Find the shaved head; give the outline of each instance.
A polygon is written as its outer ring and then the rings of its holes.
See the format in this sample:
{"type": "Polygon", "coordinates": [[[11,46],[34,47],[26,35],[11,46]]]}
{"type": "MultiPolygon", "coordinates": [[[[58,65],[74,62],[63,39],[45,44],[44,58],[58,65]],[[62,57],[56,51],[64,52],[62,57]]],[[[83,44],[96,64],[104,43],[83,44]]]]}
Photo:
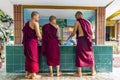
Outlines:
{"type": "Polygon", "coordinates": [[[50,24],[51,23],[56,24],[56,17],[52,15],[52,16],[49,17],[50,24]]]}
{"type": "Polygon", "coordinates": [[[51,22],[51,21],[56,19],[56,17],[52,15],[52,16],[49,17],[49,21],[51,22]]]}
{"type": "Polygon", "coordinates": [[[80,11],[77,11],[75,15],[75,16],[79,15],[83,15],[84,14],[80,11]]]}
{"type": "Polygon", "coordinates": [[[81,18],[83,17],[83,13],[81,11],[77,11],[75,15],[76,19],[81,18]]]}
{"type": "Polygon", "coordinates": [[[40,16],[39,12],[35,11],[34,10],[31,14],[31,19],[36,20],[34,21],[38,22],[40,18],[40,16]]]}
{"type": "Polygon", "coordinates": [[[39,15],[39,12],[35,11],[34,10],[31,14],[31,18],[32,18],[37,15],[39,15]]]}

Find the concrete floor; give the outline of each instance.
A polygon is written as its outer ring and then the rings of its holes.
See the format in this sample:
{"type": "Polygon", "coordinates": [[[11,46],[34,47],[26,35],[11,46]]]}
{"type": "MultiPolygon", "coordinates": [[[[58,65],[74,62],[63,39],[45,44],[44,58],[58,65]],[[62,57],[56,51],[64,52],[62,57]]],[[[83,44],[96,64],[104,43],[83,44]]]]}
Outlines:
{"type": "MultiPolygon", "coordinates": [[[[88,74],[83,74],[83,78],[81,79],[78,77],[73,77],[72,74],[64,74],[63,76],[59,77],[48,77],[43,74],[41,75],[43,75],[42,78],[43,79],[34,79],[37,80],[120,80],[120,68],[114,68],[114,71],[111,73],[98,73],[94,76],[86,75],[88,74]]],[[[8,73],[2,72],[4,73],[0,73],[0,80],[29,80],[31,79],[26,79],[24,78],[24,74],[16,74],[8,73]]]]}

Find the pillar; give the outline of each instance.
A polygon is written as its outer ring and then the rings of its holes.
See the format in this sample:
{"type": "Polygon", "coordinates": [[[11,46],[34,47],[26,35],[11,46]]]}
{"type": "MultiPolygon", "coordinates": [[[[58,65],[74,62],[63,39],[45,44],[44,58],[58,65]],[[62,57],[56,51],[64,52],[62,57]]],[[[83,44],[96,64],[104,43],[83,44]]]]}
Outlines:
{"type": "Polygon", "coordinates": [[[118,53],[120,53],[120,21],[118,19],[117,24],[117,34],[118,46],[118,53]]]}
{"type": "Polygon", "coordinates": [[[104,45],[105,44],[106,30],[106,23],[105,14],[106,10],[105,12],[105,7],[98,7],[96,13],[96,44],[99,45],[104,45]]]}
{"type": "Polygon", "coordinates": [[[22,40],[22,35],[23,21],[23,6],[21,5],[14,5],[14,38],[15,36],[14,40],[15,38],[14,43],[17,44],[21,44],[22,40]]]}

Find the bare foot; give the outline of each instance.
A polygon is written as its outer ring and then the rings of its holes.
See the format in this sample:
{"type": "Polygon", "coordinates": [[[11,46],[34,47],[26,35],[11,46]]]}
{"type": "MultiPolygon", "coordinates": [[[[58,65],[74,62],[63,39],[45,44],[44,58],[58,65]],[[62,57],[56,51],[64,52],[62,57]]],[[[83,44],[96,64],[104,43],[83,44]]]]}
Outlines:
{"type": "Polygon", "coordinates": [[[93,76],[97,75],[96,74],[96,71],[95,71],[90,74],[93,76]]]}
{"type": "Polygon", "coordinates": [[[31,76],[31,79],[41,79],[43,77],[41,75],[37,75],[35,76],[31,76]]]}
{"type": "Polygon", "coordinates": [[[53,73],[49,73],[48,75],[49,77],[53,77],[53,73]]]}
{"type": "Polygon", "coordinates": [[[31,79],[32,75],[33,74],[28,74],[30,75],[25,75],[25,78],[30,79],[31,79]]]}
{"type": "Polygon", "coordinates": [[[30,75],[30,73],[26,72],[25,74],[25,78],[28,78],[30,75]]]}
{"type": "Polygon", "coordinates": [[[60,76],[62,76],[62,72],[61,72],[57,73],[58,78],[60,76]]]}
{"type": "Polygon", "coordinates": [[[82,77],[82,74],[75,73],[73,76],[76,77],[82,77]]]}
{"type": "Polygon", "coordinates": [[[25,74],[25,78],[28,78],[28,75],[25,74]]]}

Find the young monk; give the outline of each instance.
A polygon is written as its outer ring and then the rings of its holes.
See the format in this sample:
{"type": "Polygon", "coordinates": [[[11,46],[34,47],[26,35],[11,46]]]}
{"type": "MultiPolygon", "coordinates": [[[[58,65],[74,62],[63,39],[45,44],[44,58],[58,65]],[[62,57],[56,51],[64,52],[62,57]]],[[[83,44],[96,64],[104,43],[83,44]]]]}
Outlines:
{"type": "Polygon", "coordinates": [[[92,46],[92,33],[91,26],[90,22],[84,19],[83,16],[82,12],[78,11],[75,15],[76,18],[76,22],[75,23],[73,32],[68,39],[68,40],[76,34],[77,38],[77,42],[76,55],[76,65],[78,72],[73,76],[82,77],[82,75],[81,68],[84,67],[91,67],[92,75],[95,75],[96,73],[94,67],[94,56],[92,46]]]}
{"type": "Polygon", "coordinates": [[[37,78],[41,78],[41,75],[37,75],[37,74],[39,71],[38,55],[38,40],[42,40],[42,37],[39,30],[39,23],[38,25],[39,18],[40,16],[38,12],[34,11],[35,12],[32,12],[31,16],[31,20],[27,22],[23,28],[23,40],[22,44],[23,43],[25,58],[26,58],[25,63],[25,70],[26,72],[25,77],[28,78],[33,78],[31,79],[37,78]]]}
{"type": "Polygon", "coordinates": [[[46,56],[47,64],[49,67],[50,73],[47,75],[51,77],[53,76],[53,66],[56,66],[57,70],[57,76],[60,76],[61,75],[60,68],[60,55],[59,46],[58,39],[60,36],[59,27],[56,23],[56,17],[54,16],[50,16],[49,21],[51,22],[49,23],[44,25],[42,29],[42,38],[43,36],[42,41],[42,54],[46,56]]]}

